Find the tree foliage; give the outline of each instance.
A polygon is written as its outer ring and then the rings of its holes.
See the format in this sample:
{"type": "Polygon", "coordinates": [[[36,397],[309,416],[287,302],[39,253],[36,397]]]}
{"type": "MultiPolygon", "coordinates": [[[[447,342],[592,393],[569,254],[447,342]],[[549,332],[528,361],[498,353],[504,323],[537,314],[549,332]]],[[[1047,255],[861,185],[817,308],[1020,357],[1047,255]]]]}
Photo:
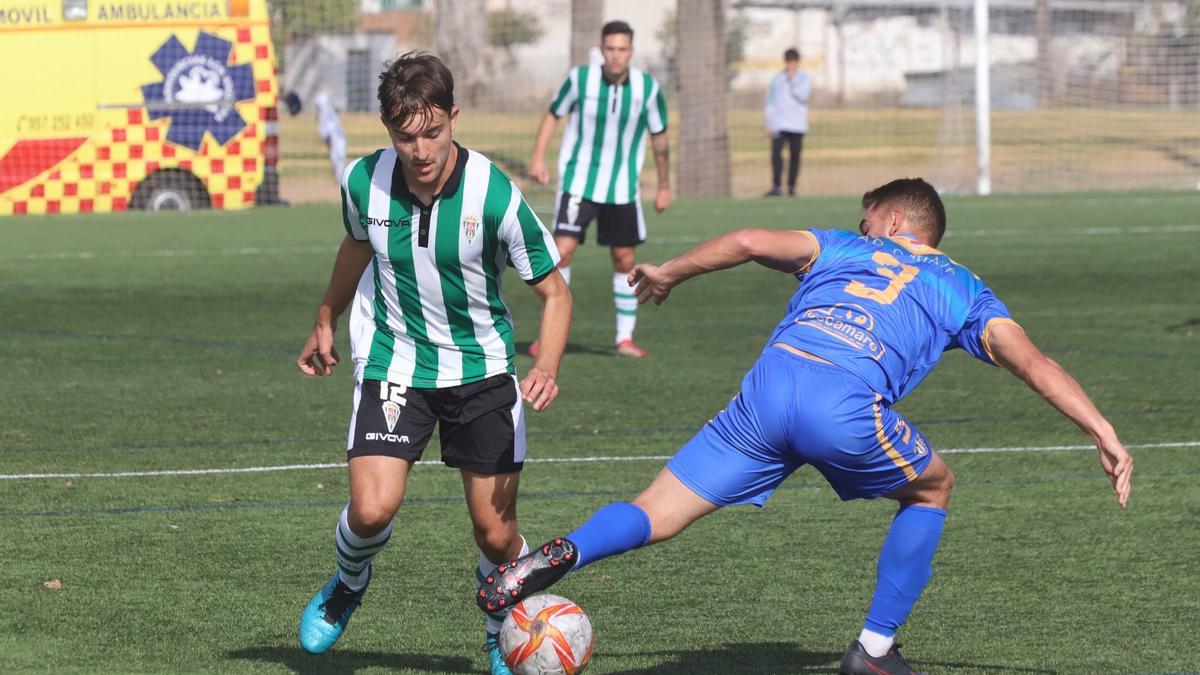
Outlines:
{"type": "Polygon", "coordinates": [[[518,46],[533,44],[539,41],[545,32],[536,13],[506,8],[491,12],[488,16],[488,42],[491,46],[507,49],[518,46]]]}
{"type": "Polygon", "coordinates": [[[270,3],[272,23],[277,35],[287,40],[323,33],[344,33],[353,32],[358,25],[360,0],[277,0],[270,3]]]}

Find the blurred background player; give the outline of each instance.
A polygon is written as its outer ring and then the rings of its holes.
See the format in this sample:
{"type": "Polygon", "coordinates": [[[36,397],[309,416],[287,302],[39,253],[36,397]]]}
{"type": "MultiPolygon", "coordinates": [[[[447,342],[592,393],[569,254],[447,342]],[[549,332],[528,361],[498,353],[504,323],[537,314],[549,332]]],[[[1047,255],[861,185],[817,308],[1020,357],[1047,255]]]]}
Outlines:
{"type": "MultiPolygon", "coordinates": [[[[644,160],[646,133],[650,134],[658,176],[654,207],[659,214],[671,204],[666,108],[664,95],[658,82],[648,74],[629,65],[633,52],[633,30],[626,22],[614,20],[604,25],[601,32],[602,67],[577,65],[568,74],[538,128],[530,166],[530,175],[537,183],[545,185],[550,177],[543,158],[560,116],[570,113],[558,158],[558,184],[554,220],[554,237],[561,259],[559,267],[568,284],[571,280],[571,263],[577,246],[583,242],[590,222],[597,220],[597,244],[610,246],[613,272],[612,283],[616,312],[615,351],[620,356],[642,357],[648,354],[632,340],[637,318],[637,303],[626,280],[636,261],[635,248],[647,238],[640,198],[639,179],[644,160]]],[[[531,344],[530,355],[537,357],[539,342],[531,344]]]]}
{"type": "MultiPolygon", "coordinates": [[[[737,230],[710,240],[660,266],[639,264],[630,276],[640,301],[664,302],[673,287],[690,278],[752,261],[803,280],[736,397],[679,450],[648,488],[633,501],[608,504],[567,537],[552,540],[527,556],[498,568],[496,574],[482,582],[476,596],[481,608],[508,606],[552,584],[570,569],[672,537],[700,518],[728,504],[762,505],[784,479],[806,463],[819,470],[843,500],[886,497],[900,502],[878,558],[876,586],[863,629],[843,655],[840,671],[850,675],[914,673],[893,643],[932,574],[932,561],[940,539],[955,476],[921,432],[891,406],[920,384],[946,350],[959,347],[986,364],[1004,366],[1079,426],[1099,449],[1100,464],[1111,481],[1121,507],[1127,506],[1134,463],[1112,428],[1079,385],[1061,366],[1041,353],[1009,315],[1008,309],[976,275],[935,248],[945,232],[945,208],[933,187],[921,179],[899,179],[864,194],[860,233],[838,230],[737,230]]],[[[714,570],[697,570],[690,586],[720,583],[714,570]]]]}
{"type": "Polygon", "coordinates": [[[775,75],[768,87],[764,110],[766,133],[771,140],[772,187],[764,196],[782,196],[781,183],[783,164],[783,149],[785,145],[789,148],[787,194],[794,197],[800,168],[804,137],[808,131],[808,106],[812,88],[809,74],[799,69],[801,55],[796,48],[788,48],[784,54],[784,69],[775,75]]]}
{"type": "Polygon", "coordinates": [[[314,99],[314,107],[317,120],[318,134],[327,147],[333,172],[336,180],[340,182],[346,162],[346,140],[339,116],[330,96],[322,90],[314,99]]]}
{"type": "MultiPolygon", "coordinates": [[[[344,236],[314,328],[296,362],[305,375],[328,376],[340,359],[332,341],[337,318],[353,302],[350,329],[356,383],[348,443],[350,498],[333,533],[337,570],[303,610],[299,631],[301,646],[310,653],[323,653],[337,641],[368,587],[374,559],[392,536],[392,520],[404,499],[409,472],[438,426],[443,463],[460,471],[479,555],[477,575],[489,574],[496,563],[528,550],[518,530],[516,500],[526,448],[522,398],[540,412],[558,397],[556,377],[570,322],[571,294],[556,269],[557,255],[552,239],[509,178],[484,156],[457,145],[451,137],[460,111],[454,104],[452,75],[439,59],[429,54],[409,53],[392,62],[381,76],[378,92],[382,120],[392,145],[351,163],[342,180],[344,236]],[[505,267],[496,263],[505,258],[543,303],[540,357],[521,381],[515,376],[513,329],[499,290],[505,267]]],[[[511,675],[500,654],[497,635],[505,612],[492,612],[486,620],[486,645],[493,675],[511,675]]]]}

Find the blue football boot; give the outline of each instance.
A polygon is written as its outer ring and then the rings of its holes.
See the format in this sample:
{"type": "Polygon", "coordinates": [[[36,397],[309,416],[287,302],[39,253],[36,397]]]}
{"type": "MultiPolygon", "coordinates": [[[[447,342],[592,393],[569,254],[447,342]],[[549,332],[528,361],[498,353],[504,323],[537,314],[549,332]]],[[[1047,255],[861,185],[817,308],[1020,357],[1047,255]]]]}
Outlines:
{"type": "Polygon", "coordinates": [[[328,582],[318,591],[309,603],[302,614],[299,627],[299,640],[303,649],[312,654],[321,654],[328,650],[341,636],[351,616],[360,604],[364,593],[370,580],[370,569],[368,566],[368,584],[355,592],[341,581],[339,573],[335,572],[328,582]]]}
{"type": "Polygon", "coordinates": [[[484,650],[488,654],[491,675],[513,675],[503,657],[500,647],[499,634],[487,634],[485,643],[484,650]]]}

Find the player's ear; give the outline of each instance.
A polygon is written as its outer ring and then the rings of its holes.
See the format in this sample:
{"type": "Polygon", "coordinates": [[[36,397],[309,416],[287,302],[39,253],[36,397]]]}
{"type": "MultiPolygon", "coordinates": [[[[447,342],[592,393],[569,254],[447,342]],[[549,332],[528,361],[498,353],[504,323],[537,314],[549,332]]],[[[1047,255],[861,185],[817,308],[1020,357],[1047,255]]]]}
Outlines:
{"type": "Polygon", "coordinates": [[[452,107],[449,116],[449,124],[451,132],[453,133],[456,127],[457,118],[460,108],[456,105],[452,107]]]}
{"type": "Polygon", "coordinates": [[[892,208],[890,213],[891,219],[888,229],[888,237],[892,236],[898,233],[902,228],[905,222],[905,213],[903,209],[899,208],[892,208]]]}

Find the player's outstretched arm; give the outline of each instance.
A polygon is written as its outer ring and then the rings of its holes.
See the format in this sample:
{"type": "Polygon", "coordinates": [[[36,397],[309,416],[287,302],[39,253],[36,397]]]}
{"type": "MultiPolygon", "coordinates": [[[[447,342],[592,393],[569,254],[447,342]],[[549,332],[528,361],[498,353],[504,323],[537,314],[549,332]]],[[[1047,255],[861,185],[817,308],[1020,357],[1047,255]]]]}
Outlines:
{"type": "Polygon", "coordinates": [[[535,364],[520,382],[521,395],[538,412],[547,408],[558,395],[557,374],[568,336],[573,301],[568,286],[557,268],[531,288],[544,304],[539,334],[540,347],[535,364]]]}
{"type": "Polygon", "coordinates": [[[529,172],[530,177],[540,185],[545,185],[549,179],[549,174],[544,162],[544,155],[556,128],[558,119],[553,113],[548,111],[543,117],[540,123],[536,134],[534,147],[532,153],[529,172]]]}
{"type": "Polygon", "coordinates": [[[1112,426],[1101,414],[1076,380],[1057,363],[1043,354],[1017,325],[1005,322],[997,324],[989,330],[987,343],[997,363],[1012,372],[1059,411],[1076,423],[1092,440],[1099,450],[1102,467],[1112,483],[1121,507],[1126,507],[1130,495],[1133,460],[1118,438],[1112,426]]]}
{"type": "Polygon", "coordinates": [[[313,330],[303,347],[296,361],[298,367],[306,376],[332,376],[332,368],[341,361],[334,344],[333,335],[336,329],[336,321],[352,299],[359,280],[372,256],[372,249],[369,242],[355,240],[347,234],[339,247],[329,285],[318,311],[313,330]]]}
{"type": "Polygon", "coordinates": [[[629,275],[629,284],[634,287],[640,304],[652,300],[658,305],[667,298],[672,288],[690,278],[706,273],[729,268],[751,261],[770,268],[786,272],[795,272],[805,267],[819,251],[815,238],[808,232],[785,230],[771,230],[754,228],[731,231],[708,241],[660,265],[638,264],[629,275]]]}

